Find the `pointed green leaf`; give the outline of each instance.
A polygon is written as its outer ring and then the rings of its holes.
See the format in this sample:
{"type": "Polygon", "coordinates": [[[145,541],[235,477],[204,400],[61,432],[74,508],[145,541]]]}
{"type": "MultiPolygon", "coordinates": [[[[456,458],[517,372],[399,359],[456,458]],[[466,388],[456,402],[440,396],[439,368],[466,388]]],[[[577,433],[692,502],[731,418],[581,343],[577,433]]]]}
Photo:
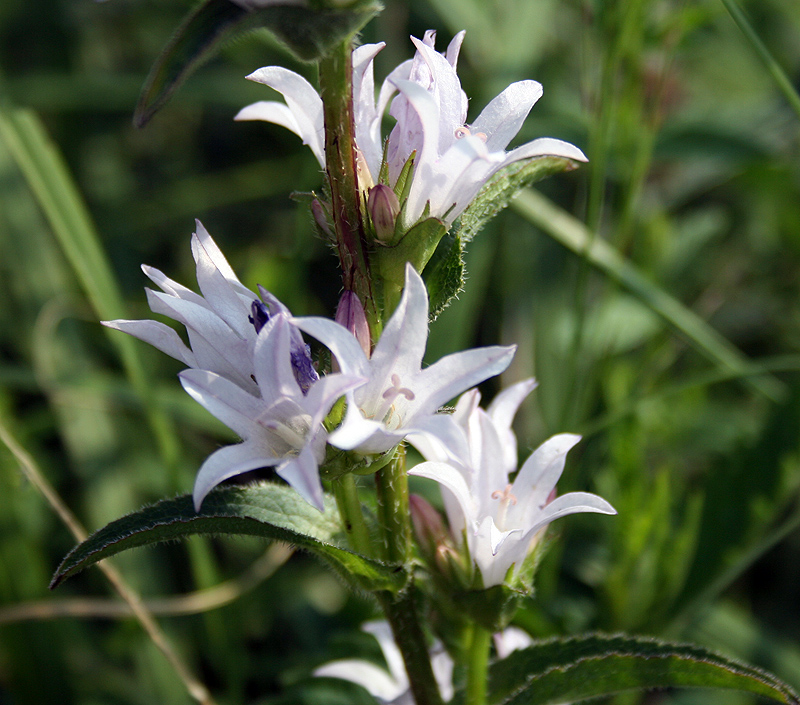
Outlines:
{"type": "Polygon", "coordinates": [[[429,295],[429,313],[432,320],[438,317],[451,301],[464,288],[465,274],[462,240],[456,232],[451,232],[443,238],[428,265],[424,273],[425,280],[429,295]]]}
{"type": "Polygon", "coordinates": [[[584,700],[626,691],[679,687],[696,687],[741,690],[788,704],[798,704],[798,696],[791,687],[764,671],[732,660],[697,646],[662,642],[641,637],[597,635],[587,635],[577,637],[546,640],[514,653],[490,667],[488,702],[506,705],[544,705],[584,700]]]}
{"type": "Polygon", "coordinates": [[[196,68],[213,55],[223,43],[245,32],[260,28],[267,28],[301,60],[315,60],[329,52],[331,48],[356,32],[381,9],[380,3],[370,0],[354,3],[348,8],[333,10],[316,10],[305,6],[278,1],[248,8],[236,4],[230,0],[206,0],[186,17],[152,68],[139,99],[134,116],[134,123],[140,127],[146,124],[196,68]]]}
{"type": "Polygon", "coordinates": [[[497,172],[483,187],[476,197],[454,223],[453,230],[461,239],[463,243],[469,242],[487,222],[508,205],[521,189],[554,174],[574,169],[577,162],[561,157],[542,157],[513,163],[497,172]]]}
{"type": "Polygon", "coordinates": [[[58,586],[63,580],[103,559],[128,549],[200,534],[216,534],[247,535],[288,542],[313,552],[358,588],[368,590],[398,590],[405,581],[404,571],[399,566],[390,566],[340,547],[333,543],[334,537],[341,533],[334,500],[326,496],[324,514],[317,511],[288,486],[265,482],[257,485],[220,488],[208,494],[199,513],[195,511],[191,496],[186,495],[156,503],[115,521],[96,532],[69,553],[58,568],[51,583],[51,588],[58,586]]]}

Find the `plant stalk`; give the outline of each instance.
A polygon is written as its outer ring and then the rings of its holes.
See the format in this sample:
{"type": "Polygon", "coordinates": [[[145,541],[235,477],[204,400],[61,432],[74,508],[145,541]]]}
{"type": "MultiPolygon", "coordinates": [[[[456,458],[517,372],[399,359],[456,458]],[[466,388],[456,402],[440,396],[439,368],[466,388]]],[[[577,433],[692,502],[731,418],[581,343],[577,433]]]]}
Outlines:
{"type": "Polygon", "coordinates": [[[369,323],[372,339],[377,341],[380,331],[380,315],[375,302],[370,274],[367,243],[362,218],[362,196],[358,181],[352,86],[352,41],[350,37],[319,62],[319,83],[324,113],[326,169],[331,192],[331,202],[337,250],[342,270],[344,288],[355,292],[361,301],[369,323]]]}
{"type": "Polygon", "coordinates": [[[353,473],[347,473],[334,480],[332,484],[340,516],[351,547],[362,555],[369,556],[373,555],[373,548],[368,529],[362,513],[361,506],[358,495],[358,491],[353,473]]]}
{"type": "Polygon", "coordinates": [[[379,520],[383,537],[385,559],[390,563],[405,564],[409,558],[411,537],[410,515],[405,448],[401,445],[397,450],[394,457],[389,463],[376,473],[376,482],[379,520]]]}
{"type": "Polygon", "coordinates": [[[444,705],[431,665],[426,639],[421,627],[419,615],[413,595],[413,589],[408,589],[396,596],[383,592],[379,598],[385,615],[392,629],[395,641],[402,654],[411,689],[416,705],[444,705]]]}
{"type": "Polygon", "coordinates": [[[489,655],[491,643],[491,633],[473,621],[471,625],[471,633],[467,656],[467,678],[465,690],[465,705],[486,705],[488,667],[489,655]]]}

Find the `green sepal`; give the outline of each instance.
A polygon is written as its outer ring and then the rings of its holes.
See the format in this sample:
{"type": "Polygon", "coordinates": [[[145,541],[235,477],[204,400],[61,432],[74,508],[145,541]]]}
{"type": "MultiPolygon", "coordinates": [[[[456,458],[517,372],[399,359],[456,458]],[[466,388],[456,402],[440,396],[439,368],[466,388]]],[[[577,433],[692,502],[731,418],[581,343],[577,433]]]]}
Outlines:
{"type": "Polygon", "coordinates": [[[463,243],[468,243],[478,233],[485,223],[507,206],[520,190],[551,175],[576,168],[576,162],[562,157],[541,157],[510,164],[493,175],[455,222],[453,226],[453,232],[460,237],[463,243]]]}
{"type": "Polygon", "coordinates": [[[320,469],[320,477],[325,480],[332,480],[348,473],[359,475],[366,475],[373,474],[387,465],[393,459],[396,447],[382,453],[373,455],[364,455],[351,451],[340,450],[330,445],[326,451],[326,458],[320,469]]]}
{"type": "MultiPolygon", "coordinates": [[[[395,183],[394,188],[395,194],[402,205],[406,203],[409,194],[412,182],[412,177],[416,154],[416,150],[414,150],[406,161],[395,183]]],[[[384,164],[386,164],[386,177],[388,181],[388,165],[384,156],[384,164]]],[[[402,212],[401,217],[397,220],[402,220],[402,212]]],[[[383,164],[381,173],[383,175],[383,164]]]]}
{"type": "Polygon", "coordinates": [[[387,564],[340,547],[335,541],[342,531],[334,499],[326,495],[324,513],[309,505],[293,488],[275,483],[264,482],[250,486],[217,488],[206,497],[200,511],[196,513],[191,495],[164,500],[114,521],[96,532],[72,550],[64,559],[54,575],[50,587],[55,588],[64,580],[103,559],[125,550],[166,541],[172,541],[194,535],[247,535],[288,542],[313,553],[325,562],[357,589],[370,591],[385,590],[394,592],[402,588],[406,581],[406,572],[402,567],[387,564]]]}
{"type": "Polygon", "coordinates": [[[501,631],[507,627],[520,605],[520,601],[528,595],[503,584],[484,589],[453,592],[451,598],[454,606],[460,614],[467,616],[482,627],[494,633],[501,631]]]}
{"type": "MultiPolygon", "coordinates": [[[[757,668],[724,657],[698,646],[670,643],[642,637],[592,634],[574,637],[549,639],[515,652],[490,666],[487,702],[491,704],[516,705],[552,705],[606,696],[626,691],[681,687],[693,687],[731,689],[752,693],[784,703],[796,705],[799,697],[791,687],[774,676],[757,668]]],[[[464,704],[463,690],[451,702],[455,705],[464,704]]]]}
{"type": "Polygon", "coordinates": [[[389,246],[380,246],[375,249],[373,255],[378,264],[378,270],[383,281],[384,309],[387,316],[393,311],[398,302],[405,283],[405,262],[410,262],[418,272],[422,272],[436,250],[439,243],[447,232],[447,227],[442,221],[435,218],[428,218],[419,222],[406,232],[396,244],[389,246]]]}
{"type": "Polygon", "coordinates": [[[432,320],[438,317],[451,301],[464,288],[465,272],[463,244],[459,235],[451,230],[441,241],[439,246],[431,259],[425,272],[424,277],[429,296],[429,314],[432,320]]]}
{"type": "Polygon", "coordinates": [[[243,33],[261,28],[269,29],[298,59],[308,61],[317,60],[345,39],[360,30],[383,7],[375,0],[363,0],[341,9],[318,9],[277,2],[268,6],[246,9],[229,0],[206,0],[187,15],[153,66],[143,88],[134,115],[134,124],[139,127],[144,126],[197,67],[214,54],[223,43],[243,33]]]}

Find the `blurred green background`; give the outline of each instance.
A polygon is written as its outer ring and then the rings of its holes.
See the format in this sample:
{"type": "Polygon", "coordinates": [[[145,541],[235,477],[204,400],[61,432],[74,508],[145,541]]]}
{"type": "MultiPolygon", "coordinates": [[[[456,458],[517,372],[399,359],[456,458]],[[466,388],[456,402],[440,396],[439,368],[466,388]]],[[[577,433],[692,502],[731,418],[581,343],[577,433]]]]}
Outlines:
{"type": "MultiPolygon", "coordinates": [[[[377,60],[377,80],[412,52],[408,36],[437,28],[440,50],[458,29],[468,29],[459,71],[470,100],[470,118],[510,81],[535,77],[546,89],[516,142],[547,134],[584,148],[591,163],[539,185],[540,200],[522,198],[469,245],[467,289],[432,327],[429,359],[475,344],[518,343],[519,353],[503,384],[535,374],[540,384],[517,418],[523,455],[554,432],[574,431],[586,438],[572,453],[559,490],[592,489],[620,511],[614,519],[578,515],[562,522],[537,578],[537,592],[516,620],[534,636],[616,630],[694,641],[763,666],[800,688],[800,304],[800,120],[720,0],[438,0],[390,1],[362,38],[388,44],[377,60]],[[561,223],[542,215],[544,205],[576,217],[561,223]],[[599,243],[607,257],[586,254],[599,243]]],[[[139,263],[152,264],[184,284],[195,286],[188,238],[200,217],[247,286],[267,286],[297,314],[332,314],[339,291],[334,256],[315,238],[308,213],[288,193],[319,188],[319,166],[297,138],[275,125],[231,122],[239,107],[271,95],[242,77],[263,65],[282,64],[313,78],[313,66],[296,64],[268,35],[256,32],[233,43],[199,70],[144,130],[132,127],[132,110],[149,68],[191,5],[184,0],[4,0],[0,5],[0,418],[4,439],[18,442],[89,530],[164,496],[191,491],[195,471],[209,451],[231,439],[227,430],[184,396],[176,379],[179,363],[97,325],[102,317],[148,318],[139,263]]],[[[267,547],[255,541],[209,539],[124,554],[113,561],[145,599],[184,595],[227,581],[234,600],[193,615],[168,614],[158,619],[176,649],[220,703],[369,703],[358,689],[310,682],[313,666],[344,655],[380,659],[376,645],[356,627],[376,612],[370,603],[350,593],[308,556],[295,555],[272,578],[248,572],[267,547]]],[[[50,594],[48,578],[75,540],[20,470],[19,455],[0,443],[0,705],[191,703],[183,684],[134,619],[96,616],[115,595],[95,568],[50,594]],[[76,599],[92,598],[85,616],[64,616],[76,599]]],[[[800,84],[800,3],[770,0],[745,4],[753,27],[796,87],[800,84]]],[[[619,703],[749,703],[737,694],[677,692],[619,699],[619,703]]]]}

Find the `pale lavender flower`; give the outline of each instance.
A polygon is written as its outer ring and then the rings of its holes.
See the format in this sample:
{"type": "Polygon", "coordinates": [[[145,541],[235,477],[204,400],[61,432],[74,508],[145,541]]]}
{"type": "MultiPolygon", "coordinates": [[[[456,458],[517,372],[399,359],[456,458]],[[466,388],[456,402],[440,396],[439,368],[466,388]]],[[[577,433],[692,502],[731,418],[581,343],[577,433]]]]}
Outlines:
{"type": "Polygon", "coordinates": [[[224,377],[211,371],[196,369],[186,370],[179,375],[185,390],[198,402],[243,439],[241,443],[221,448],[210,455],[200,468],[193,492],[195,506],[199,510],[203,500],[211,489],[228,478],[259,468],[271,467],[305,499],[321,511],[323,507],[323,494],[318,467],[325,457],[326,431],[321,423],[336,400],[363,380],[356,377],[339,374],[326,375],[314,382],[305,391],[299,383],[291,359],[291,323],[281,314],[271,318],[260,330],[253,354],[253,369],[260,396],[251,394],[224,377]]]}
{"type": "MultiPolygon", "coordinates": [[[[384,44],[363,45],[353,51],[355,139],[360,152],[361,185],[366,188],[377,182],[384,151],[381,121],[391,101],[390,113],[396,120],[386,148],[390,186],[394,185],[405,163],[415,153],[414,173],[407,201],[403,206],[404,225],[411,227],[429,207],[429,215],[443,220],[449,225],[461,214],[491,176],[504,167],[517,161],[552,155],[586,162],[586,157],[577,147],[557,139],[539,138],[506,152],[507,146],[516,135],[532,107],[543,93],[539,82],[528,80],[513,83],[491,101],[471,124],[466,123],[468,101],[455,70],[464,32],[458,33],[443,56],[434,50],[435,32],[428,31],[422,40],[411,38],[417,50],[413,59],[403,62],[386,77],[376,101],[373,73],[373,60],[384,44]]],[[[316,90],[303,77],[278,67],[265,67],[247,77],[265,84],[282,93],[286,102],[262,101],[246,107],[235,118],[239,120],[264,120],[282,125],[296,133],[309,145],[321,166],[325,167],[323,111],[322,102],[316,90]]]]}
{"type": "Polygon", "coordinates": [[[528,380],[512,387],[497,397],[487,413],[477,405],[481,399],[475,389],[460,397],[453,418],[462,435],[437,441],[428,436],[416,445],[429,460],[409,470],[410,474],[435,480],[446,490],[443,495],[451,529],[456,536],[465,536],[470,555],[480,570],[485,587],[501,584],[512,566],[518,569],[538,541],[544,528],[560,517],[579,512],[617,514],[609,503],[593,494],[578,491],[555,498],[555,487],[563,471],[567,453],[581,438],[573,434],[559,434],[546,441],[525,461],[512,483],[509,476],[517,467],[509,451],[517,446],[510,427],[511,419],[525,395],[533,388],[533,380],[528,380]]]}
{"type": "MultiPolygon", "coordinates": [[[[290,312],[283,304],[263,287],[259,287],[260,297],[251,291],[240,282],[222,253],[200,221],[196,221],[197,229],[191,240],[192,253],[196,264],[196,275],[201,295],[170,279],[154,267],[142,265],[142,270],[162,291],[145,290],[152,311],[169,317],[183,324],[187,330],[189,346],[185,344],[176,331],[163,323],[151,320],[125,320],[103,321],[104,325],[127,333],[150,344],[191,368],[207,370],[221,375],[251,393],[258,393],[253,367],[253,353],[259,330],[270,317],[279,314],[289,316],[290,312]]],[[[311,362],[309,351],[299,331],[292,327],[290,331],[291,355],[298,381],[306,389],[318,378],[311,362]]]]}
{"type": "Polygon", "coordinates": [[[343,372],[369,381],[347,394],[347,408],[344,422],[330,434],[329,441],[333,446],[367,455],[387,452],[407,437],[412,441],[435,432],[438,436],[449,437],[456,429],[447,414],[436,414],[440,407],[466,389],[505,370],[514,355],[515,347],[494,346],[469,350],[448,355],[429,367],[421,369],[428,336],[428,296],[422,279],[411,265],[407,263],[405,286],[399,305],[386,325],[369,359],[351,332],[332,320],[312,317],[292,319],[298,327],[319,340],[331,350],[343,372]]]}
{"type": "Polygon", "coordinates": [[[203,463],[194,485],[194,500],[197,510],[210,490],[228,478],[259,468],[271,467],[310,503],[322,511],[323,499],[318,467],[324,459],[327,434],[321,423],[337,399],[364,380],[351,375],[333,374],[320,379],[300,331],[290,323],[288,308],[260,286],[260,297],[243,286],[221,252],[199,221],[191,242],[201,296],[150,267],[142,267],[145,273],[162,291],[146,290],[151,309],[177,320],[187,328],[189,347],[170,326],[151,320],[117,320],[103,323],[109,327],[120,330],[149,343],[192,368],[180,374],[181,383],[189,394],[242,438],[244,442],[217,450],[203,463]]]}

